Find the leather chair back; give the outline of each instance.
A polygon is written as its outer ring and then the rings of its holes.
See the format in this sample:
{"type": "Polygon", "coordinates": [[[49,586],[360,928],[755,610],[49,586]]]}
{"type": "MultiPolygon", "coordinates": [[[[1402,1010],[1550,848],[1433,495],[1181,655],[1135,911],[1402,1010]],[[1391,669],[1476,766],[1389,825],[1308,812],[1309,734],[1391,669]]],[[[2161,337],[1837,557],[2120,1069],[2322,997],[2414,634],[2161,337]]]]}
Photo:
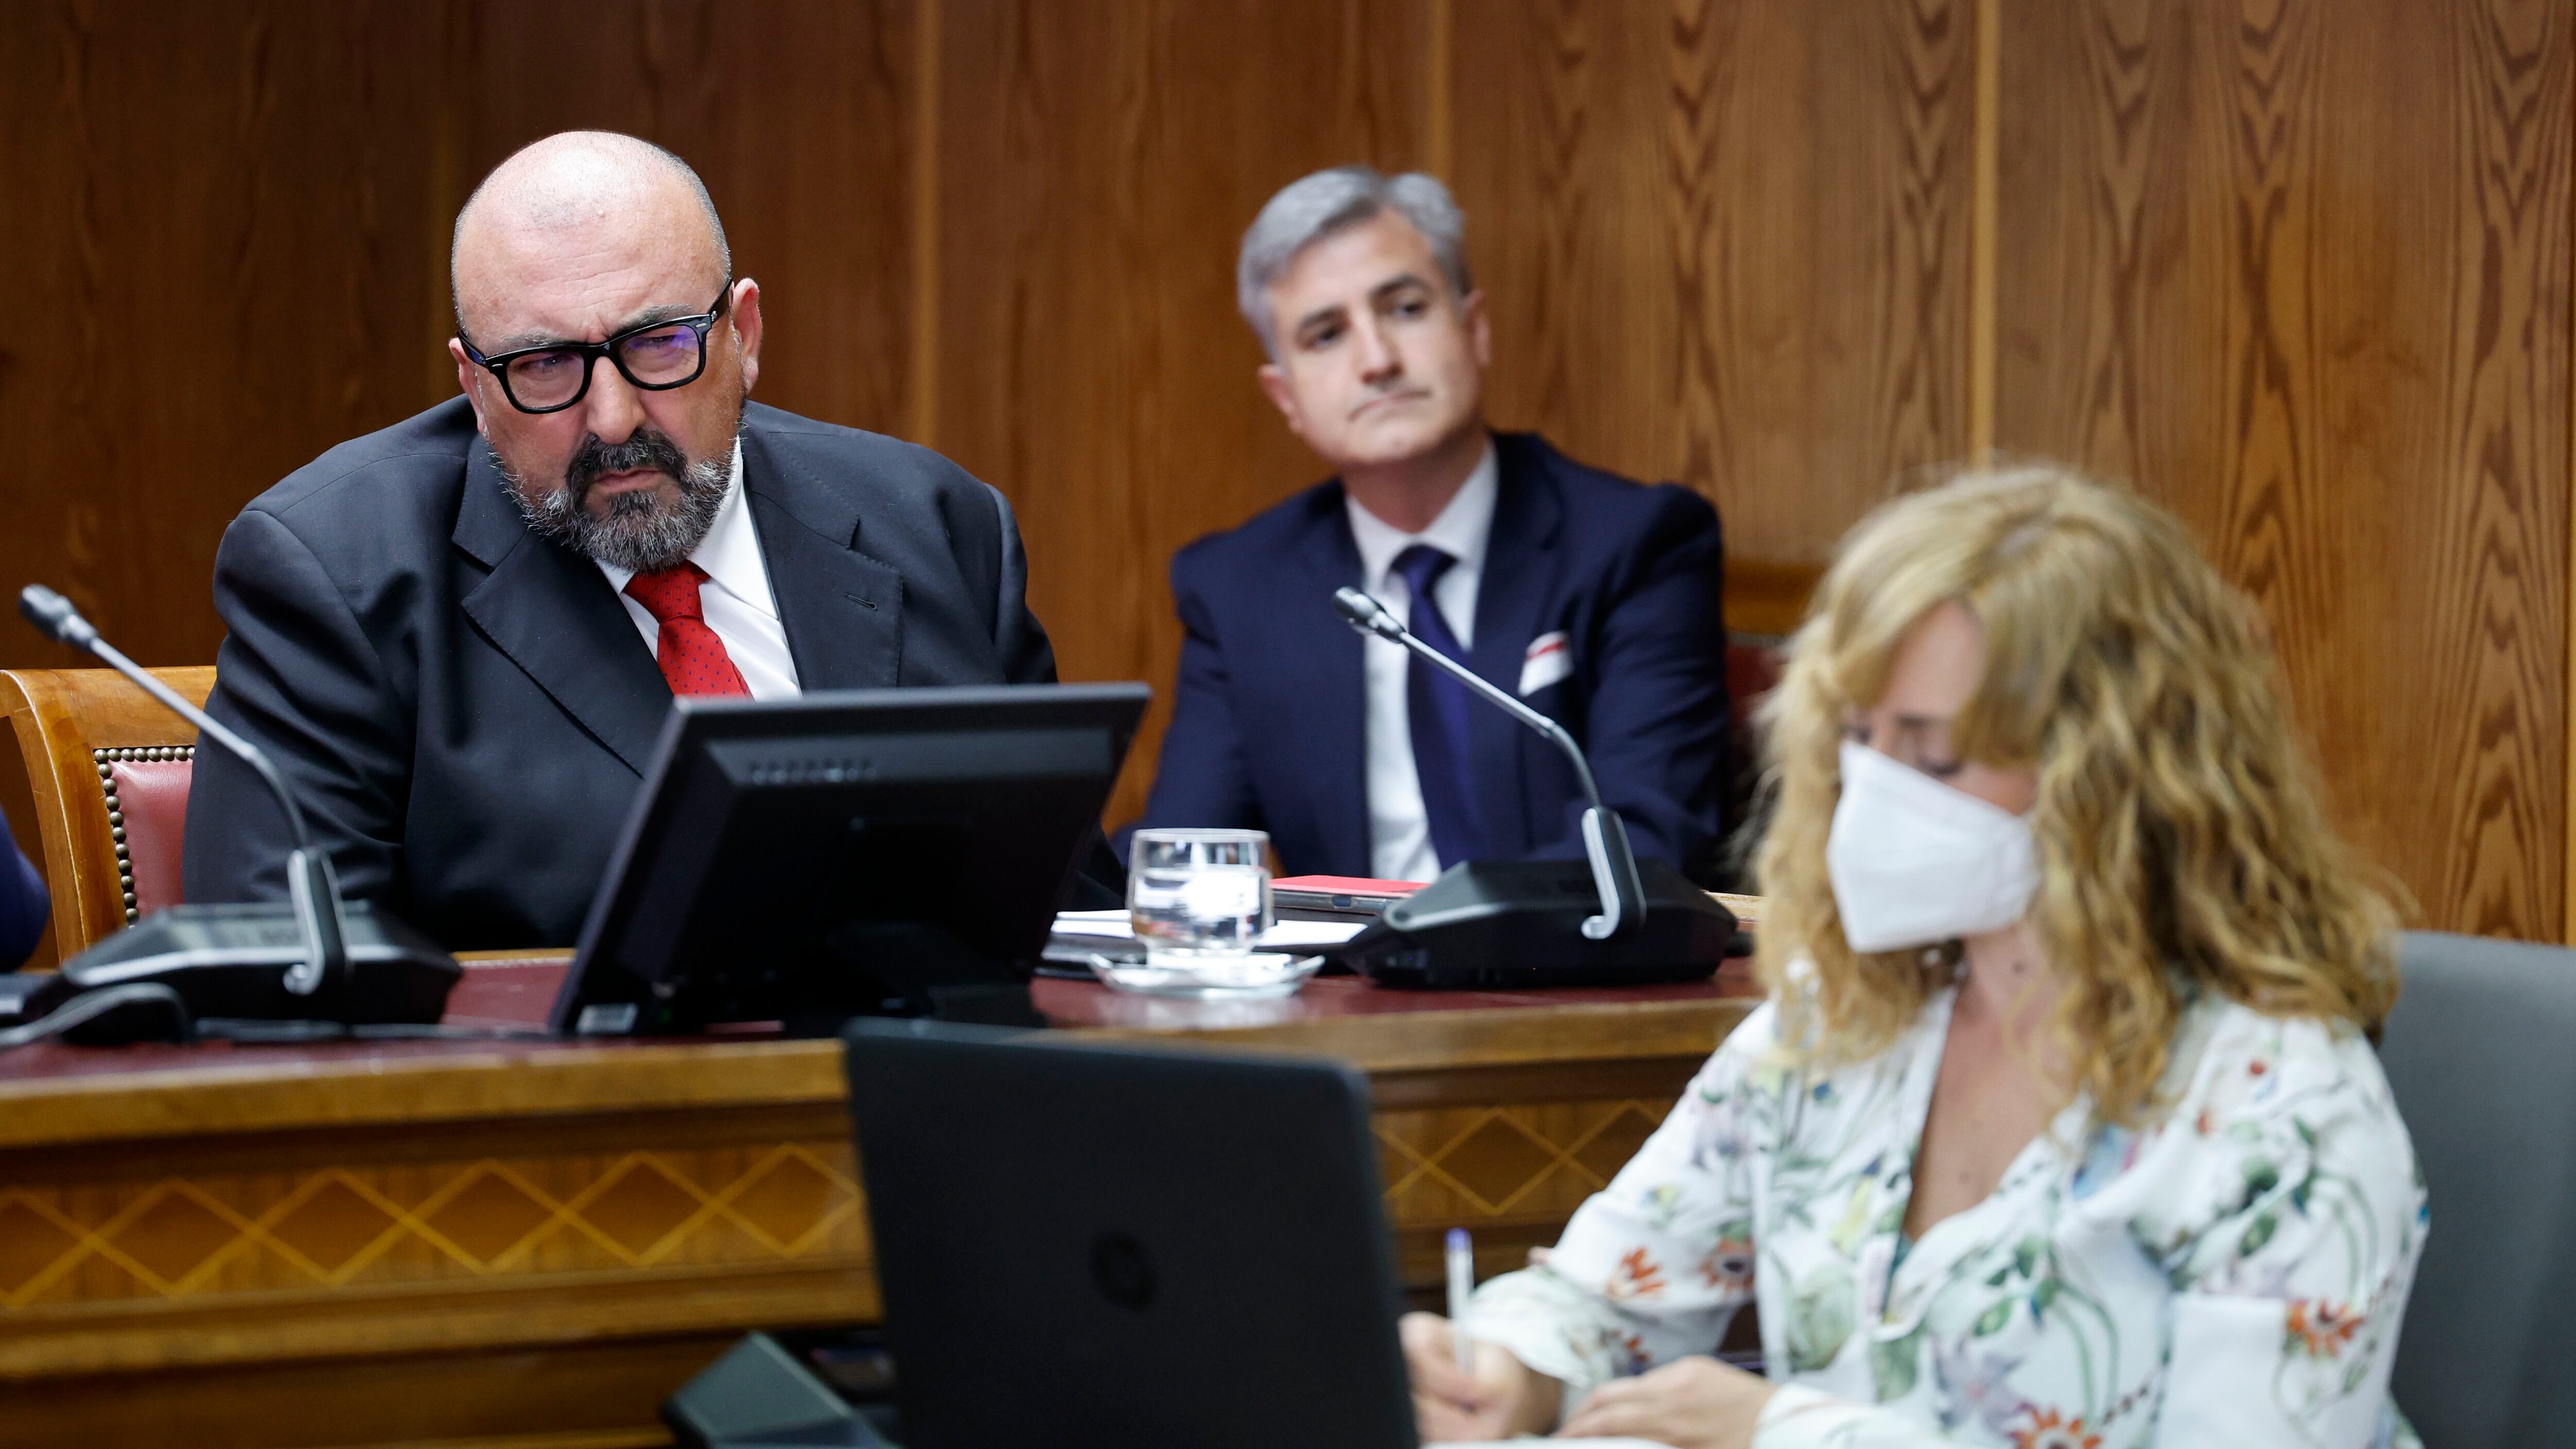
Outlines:
{"type": "Polygon", "coordinates": [[[1730,637],[1726,661],[1731,720],[1739,735],[1750,739],[1753,710],[1778,683],[1781,670],[1781,641],[1765,637],[1738,634],[1730,637]]]}
{"type": "MultiPolygon", "coordinates": [[[[196,731],[111,669],[0,671],[0,708],[15,730],[34,798],[44,869],[54,901],[53,928],[57,951],[65,959],[146,914],[181,900],[181,851],[196,731]]],[[[211,666],[153,670],[155,677],[200,704],[211,691],[216,672],[211,666]]]]}
{"type": "Polygon", "coordinates": [[[1739,633],[1730,636],[1725,660],[1730,703],[1730,777],[1726,785],[1725,815],[1729,838],[1710,874],[1723,890],[1749,890],[1750,818],[1757,798],[1760,768],[1759,738],[1752,712],[1779,682],[1782,639],[1739,633]]]}
{"type": "Polygon", "coordinates": [[[2430,1196],[2430,1229],[2401,1332],[2391,1392],[2430,1449],[2576,1443],[2576,1374],[2566,1370],[2563,1314],[2576,1293],[2576,1050],[2576,950],[2436,933],[2409,933],[2401,939],[2402,995],[2385,1028],[2380,1056],[2418,1156],[2430,1196]]]}

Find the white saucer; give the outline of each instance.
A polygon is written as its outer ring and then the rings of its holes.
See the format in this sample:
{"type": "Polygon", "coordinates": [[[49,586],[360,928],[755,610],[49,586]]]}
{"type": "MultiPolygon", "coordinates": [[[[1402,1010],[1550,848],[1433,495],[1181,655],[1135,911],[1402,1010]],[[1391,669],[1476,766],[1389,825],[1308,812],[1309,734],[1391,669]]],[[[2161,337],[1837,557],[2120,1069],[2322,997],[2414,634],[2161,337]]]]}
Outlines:
{"type": "Polygon", "coordinates": [[[1103,982],[1116,989],[1137,994],[1205,1000],[1238,1000],[1276,998],[1291,995],[1322,966],[1321,955],[1300,956],[1283,952],[1254,952],[1245,954],[1139,960],[1094,954],[1089,958],[1090,967],[1103,982]]]}

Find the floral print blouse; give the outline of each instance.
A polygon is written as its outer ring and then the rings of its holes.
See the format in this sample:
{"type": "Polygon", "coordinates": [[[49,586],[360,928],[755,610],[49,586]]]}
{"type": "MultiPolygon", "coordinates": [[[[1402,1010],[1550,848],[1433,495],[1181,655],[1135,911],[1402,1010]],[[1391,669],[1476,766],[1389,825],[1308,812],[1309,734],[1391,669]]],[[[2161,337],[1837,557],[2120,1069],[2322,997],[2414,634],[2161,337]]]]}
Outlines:
{"type": "Polygon", "coordinates": [[[2387,1394],[2400,1317],[2427,1226],[2427,1201],[2410,1143],[2372,1049],[2359,1034],[2205,998],[2186,1013],[2163,1087],[2171,1109],[2139,1131],[2094,1126],[2081,1099],[2018,1155],[1987,1199],[1904,1241],[1912,1168],[1946,1037],[1954,987],[1884,1054],[1825,1073],[1783,1067],[1773,1006],[1761,1006],[1722,1046],[1638,1155],[1577,1213],[1544,1265],[1489,1281],[1474,1299],[1465,1328],[1565,1383],[1568,1408],[1597,1383],[1715,1348],[1736,1308],[1758,1302],[1768,1377],[1781,1386],[1760,1418],[1755,1449],[1881,1449],[1965,1445],[2037,1449],[2413,1445],[2387,1394]]]}

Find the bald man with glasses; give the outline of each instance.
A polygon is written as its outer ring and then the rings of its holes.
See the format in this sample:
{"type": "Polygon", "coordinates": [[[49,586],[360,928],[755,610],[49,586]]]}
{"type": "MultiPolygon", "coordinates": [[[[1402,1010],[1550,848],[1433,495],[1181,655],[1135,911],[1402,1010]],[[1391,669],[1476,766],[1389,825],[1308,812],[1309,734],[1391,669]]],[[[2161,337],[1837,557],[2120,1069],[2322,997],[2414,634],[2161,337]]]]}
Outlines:
{"type": "MultiPolygon", "coordinates": [[[[761,372],[761,288],[735,274],[719,218],[699,178],[679,158],[632,137],[576,131],[535,143],[497,167],[459,213],[452,256],[459,398],[325,454],[253,501],[227,531],[216,561],[215,600],[228,628],[210,710],[269,751],[303,801],[348,893],[380,902],[454,949],[572,944],[675,694],[779,699],[834,688],[1052,682],[1049,640],[1024,603],[1025,563],[1014,516],[1002,496],[927,449],[747,402],[761,372]]],[[[187,825],[184,886],[195,902],[282,897],[286,829],[255,776],[218,751],[197,757],[187,825]]]]}

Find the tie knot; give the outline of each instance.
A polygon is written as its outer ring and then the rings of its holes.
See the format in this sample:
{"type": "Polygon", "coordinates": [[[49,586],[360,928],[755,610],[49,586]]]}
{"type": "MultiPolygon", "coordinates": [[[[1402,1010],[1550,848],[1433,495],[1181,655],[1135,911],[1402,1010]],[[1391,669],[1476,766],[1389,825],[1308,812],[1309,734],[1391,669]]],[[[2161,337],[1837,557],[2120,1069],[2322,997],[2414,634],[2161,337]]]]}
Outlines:
{"type": "Polygon", "coordinates": [[[1413,597],[1417,599],[1426,598],[1438,581],[1457,561],[1455,557],[1435,547],[1425,544],[1415,544],[1402,551],[1393,562],[1393,568],[1397,575],[1404,578],[1413,597]]]}
{"type": "Polygon", "coordinates": [[[634,573],[624,591],[640,603],[658,623],[667,623],[676,618],[701,619],[700,584],[708,576],[694,562],[679,565],[649,573],[634,573]]]}

